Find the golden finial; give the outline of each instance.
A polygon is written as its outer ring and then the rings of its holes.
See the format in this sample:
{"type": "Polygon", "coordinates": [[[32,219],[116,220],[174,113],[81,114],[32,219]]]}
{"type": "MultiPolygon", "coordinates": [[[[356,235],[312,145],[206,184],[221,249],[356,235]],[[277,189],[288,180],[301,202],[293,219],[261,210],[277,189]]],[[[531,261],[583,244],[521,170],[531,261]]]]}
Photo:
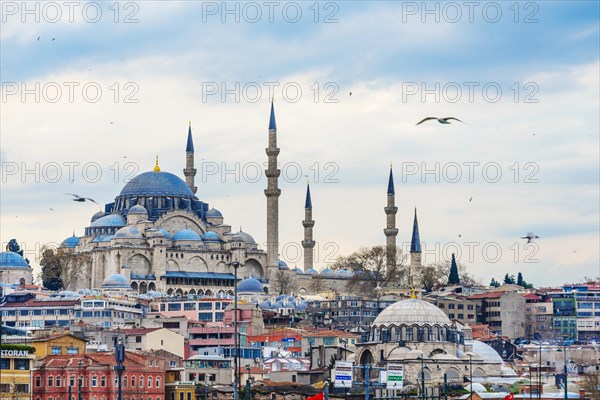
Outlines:
{"type": "Polygon", "coordinates": [[[191,119],[189,119],[189,127],[191,127],[191,119]]]}
{"type": "Polygon", "coordinates": [[[417,207],[415,207],[414,209],[415,215],[417,212],[417,207]]]}
{"type": "Polygon", "coordinates": [[[154,168],[154,172],[160,172],[160,168],[158,162],[158,154],[156,157],[156,163],[154,168]]]}
{"type": "Polygon", "coordinates": [[[390,161],[390,170],[392,167],[392,161],[390,161]]]}
{"type": "Polygon", "coordinates": [[[274,95],[272,95],[271,103],[274,103],[274,95]]]}
{"type": "Polygon", "coordinates": [[[414,287],[412,287],[411,290],[410,298],[413,299],[417,298],[416,297],[414,287]]]}

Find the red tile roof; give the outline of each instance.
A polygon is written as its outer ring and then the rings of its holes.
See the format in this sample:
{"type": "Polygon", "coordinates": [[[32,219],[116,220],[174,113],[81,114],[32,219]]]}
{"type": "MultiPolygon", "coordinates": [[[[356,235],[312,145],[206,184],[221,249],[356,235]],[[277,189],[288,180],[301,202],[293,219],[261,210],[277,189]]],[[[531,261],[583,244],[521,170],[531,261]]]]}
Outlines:
{"type": "Polygon", "coordinates": [[[480,299],[495,298],[499,298],[508,293],[506,292],[489,292],[485,293],[475,294],[468,297],[468,299],[480,299]]]}

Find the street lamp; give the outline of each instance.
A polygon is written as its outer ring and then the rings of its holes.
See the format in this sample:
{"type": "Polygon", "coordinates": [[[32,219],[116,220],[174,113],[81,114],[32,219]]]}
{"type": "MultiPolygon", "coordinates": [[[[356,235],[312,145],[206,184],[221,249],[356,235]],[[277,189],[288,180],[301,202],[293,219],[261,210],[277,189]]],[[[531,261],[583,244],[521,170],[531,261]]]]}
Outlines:
{"type": "MultiPolygon", "coordinates": [[[[563,349],[562,350],[564,357],[564,364],[563,368],[564,378],[564,400],[568,399],[568,380],[567,359],[567,347],[563,345],[563,349]]],[[[558,351],[561,352],[560,348],[558,351]]]]}
{"type": "Polygon", "coordinates": [[[83,380],[81,374],[81,368],[83,365],[83,361],[81,360],[78,362],[79,368],[78,387],[78,400],[82,400],[82,392],[81,394],[82,388],[82,382],[83,380]]]}
{"type": "Polygon", "coordinates": [[[425,400],[425,381],[424,362],[424,355],[420,355],[420,356],[416,358],[421,360],[421,399],[424,400],[425,400]]]}
{"type": "Polygon", "coordinates": [[[473,393],[473,384],[472,367],[472,354],[469,354],[469,360],[470,378],[470,393],[473,393]]]}
{"type": "Polygon", "coordinates": [[[231,240],[231,248],[232,254],[231,258],[234,271],[234,365],[233,400],[239,400],[239,396],[238,359],[239,338],[238,333],[237,298],[238,300],[237,277],[237,272],[244,255],[244,240],[240,235],[235,235],[231,240]]]}

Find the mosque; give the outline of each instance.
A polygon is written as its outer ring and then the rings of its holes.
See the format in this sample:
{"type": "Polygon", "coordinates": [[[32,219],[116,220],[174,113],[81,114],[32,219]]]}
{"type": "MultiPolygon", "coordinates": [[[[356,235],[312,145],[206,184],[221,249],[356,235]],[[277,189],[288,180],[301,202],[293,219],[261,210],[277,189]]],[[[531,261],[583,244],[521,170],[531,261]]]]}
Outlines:
{"type": "MultiPolygon", "coordinates": [[[[303,268],[290,269],[284,261],[279,259],[278,227],[279,223],[279,197],[281,193],[278,183],[280,171],[277,167],[277,160],[280,150],[277,146],[277,131],[274,104],[271,103],[266,154],[268,158],[267,187],[264,191],[267,201],[267,242],[264,251],[249,233],[243,231],[233,232],[221,212],[196,196],[193,137],[191,123],[188,129],[185,156],[184,180],[174,174],[161,170],[157,159],[153,170],[139,174],[129,181],[111,203],[105,204],[104,210],[94,214],[82,237],[73,235],[62,242],[61,246],[77,254],[85,254],[76,265],[70,265],[69,272],[73,277],[65,290],[99,289],[110,275],[117,274],[124,276],[135,293],[158,291],[173,295],[223,295],[232,294],[235,281],[232,257],[236,249],[240,254],[239,278],[253,277],[260,283],[264,292],[269,293],[273,279],[281,271],[293,279],[297,294],[310,293],[312,279],[318,276],[322,281],[321,290],[333,289],[341,293],[347,292],[346,286],[353,273],[347,270],[316,270],[313,264],[313,249],[315,245],[313,238],[312,199],[309,185],[306,190],[303,246],[304,256],[303,268]]],[[[393,176],[390,168],[387,196],[385,236],[389,263],[395,262],[397,230],[395,224],[396,207],[393,176]]],[[[419,289],[420,245],[417,221],[415,212],[411,250],[411,286],[419,289]]],[[[0,270],[6,266],[4,261],[13,258],[3,256],[0,270]]]]}

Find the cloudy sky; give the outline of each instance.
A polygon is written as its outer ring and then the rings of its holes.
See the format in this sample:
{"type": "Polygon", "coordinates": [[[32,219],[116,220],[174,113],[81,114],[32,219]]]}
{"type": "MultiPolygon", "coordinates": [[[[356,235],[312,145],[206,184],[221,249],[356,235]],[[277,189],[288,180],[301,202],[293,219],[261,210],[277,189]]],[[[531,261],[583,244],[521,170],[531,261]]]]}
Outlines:
{"type": "Polygon", "coordinates": [[[0,237],[3,246],[16,237],[37,269],[36,252],[42,244],[82,234],[97,206],[91,203],[74,203],[65,192],[91,197],[104,204],[111,202],[131,176],[152,169],[158,154],[161,168],[183,177],[185,141],[189,119],[193,128],[196,153],[198,197],[223,212],[226,223],[252,234],[260,244],[266,239],[265,163],[269,104],[274,97],[281,153],[280,250],[288,264],[302,266],[300,247],[306,178],[312,183],[317,268],[361,247],[383,243],[387,180],[391,161],[396,182],[398,243],[409,243],[414,210],[417,206],[425,262],[448,260],[452,252],[484,283],[520,272],[536,286],[558,285],[600,275],[599,112],[599,6],[598,2],[276,2],[129,1],[125,2],[3,2],[0,38],[2,95],[0,124],[2,173],[0,237]],[[426,116],[456,116],[465,122],[442,125],[434,121],[414,125],[426,116]],[[520,236],[532,231],[542,237],[528,247],[520,236]]]}

